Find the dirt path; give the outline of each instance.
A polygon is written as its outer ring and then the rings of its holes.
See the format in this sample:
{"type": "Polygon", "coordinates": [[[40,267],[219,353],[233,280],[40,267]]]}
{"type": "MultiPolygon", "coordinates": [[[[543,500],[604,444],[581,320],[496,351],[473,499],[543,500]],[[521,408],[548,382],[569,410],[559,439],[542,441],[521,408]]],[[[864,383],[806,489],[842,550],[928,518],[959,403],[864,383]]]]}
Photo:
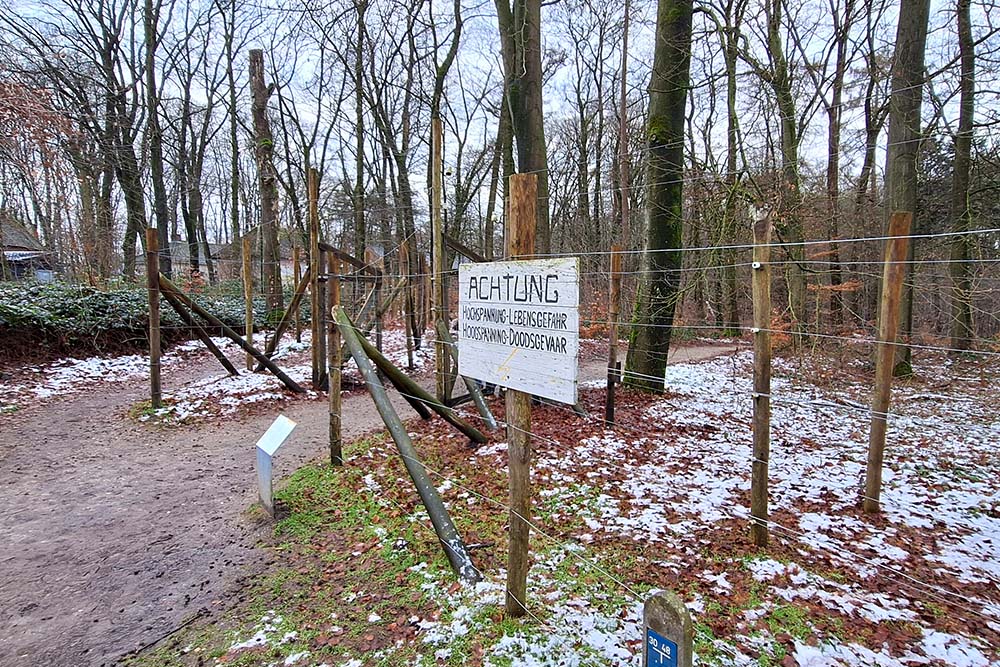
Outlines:
{"type": "MultiPolygon", "coordinates": [[[[145,397],[145,385],[103,386],[75,393],[22,413],[0,425],[0,571],[4,572],[0,600],[0,665],[70,667],[113,664],[124,654],[157,640],[202,609],[211,609],[237,584],[240,574],[265,557],[255,546],[268,527],[249,519],[245,511],[256,499],[253,444],[274,418],[275,412],[222,423],[163,429],[137,424],[126,415],[129,406],[145,397]]],[[[324,455],[327,440],[325,402],[294,402],[283,412],[300,425],[276,459],[276,475],[282,478],[306,461],[324,455]]],[[[381,421],[366,393],[344,399],[344,437],[352,438],[381,427],[381,421]]],[[[671,361],[697,361],[733,351],[733,346],[700,345],[678,348],[671,361]]],[[[186,381],[217,373],[216,361],[204,359],[184,375],[167,375],[165,391],[186,381]]],[[[581,364],[581,380],[604,378],[606,366],[601,359],[581,364]]],[[[403,419],[416,416],[404,402],[393,395],[403,419]]]]}

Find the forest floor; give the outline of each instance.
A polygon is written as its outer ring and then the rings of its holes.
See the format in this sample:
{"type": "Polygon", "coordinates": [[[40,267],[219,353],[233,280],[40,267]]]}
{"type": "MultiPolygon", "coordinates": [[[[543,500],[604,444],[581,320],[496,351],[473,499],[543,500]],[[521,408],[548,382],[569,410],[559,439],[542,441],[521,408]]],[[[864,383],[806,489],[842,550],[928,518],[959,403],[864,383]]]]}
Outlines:
{"type": "MultiPolygon", "coordinates": [[[[507,520],[506,446],[501,432],[476,451],[441,421],[409,422],[416,446],[484,576],[481,585],[462,587],[456,582],[390,439],[380,430],[350,444],[344,469],[308,464],[288,478],[278,497],[287,512],[260,548],[271,560],[212,616],[191,624],[128,663],[135,666],[214,665],[327,667],[464,665],[554,667],[641,665],[641,604],[653,589],[672,589],[684,599],[694,620],[696,664],[734,666],[1000,666],[1000,463],[995,452],[1000,433],[997,365],[921,352],[916,355],[916,377],[895,386],[880,516],[862,514],[860,492],[866,457],[871,364],[861,345],[776,359],[774,366],[770,547],[754,548],[748,531],[752,356],[744,350],[668,367],[666,396],[620,391],[617,430],[607,431],[598,417],[582,418],[561,406],[533,407],[534,523],[526,618],[503,615],[507,520]]],[[[582,402],[592,415],[600,415],[604,393],[598,380],[582,391],[582,402]]],[[[503,401],[493,401],[494,411],[503,420],[503,401]]]]}
{"type": "MultiPolygon", "coordinates": [[[[287,559],[280,546],[287,526],[283,521],[276,530],[255,507],[254,443],[280,411],[299,425],[276,459],[275,476],[289,479],[289,489],[316,474],[327,448],[326,394],[291,395],[269,374],[244,373],[231,379],[197,343],[177,346],[163,358],[165,409],[149,410],[147,359],[140,354],[112,358],[70,359],[0,373],[0,485],[4,490],[0,516],[0,568],[5,573],[0,595],[0,665],[114,665],[125,655],[219,620],[251,603],[250,590],[286,569],[287,559]]],[[[344,398],[344,438],[351,441],[381,431],[382,422],[365,392],[351,391],[344,398]]],[[[294,379],[306,384],[309,374],[307,344],[283,343],[275,359],[294,379]]],[[[604,344],[590,343],[581,361],[581,379],[604,377],[604,344]]],[[[735,350],[732,345],[690,344],[677,348],[677,360],[700,359],[735,350]]],[[[385,343],[396,363],[406,363],[400,334],[389,331],[385,343]]],[[[404,419],[417,416],[393,393],[393,399],[404,419]]],[[[415,358],[417,369],[432,366],[425,351],[415,358]]],[[[234,361],[244,357],[235,347],[219,341],[234,361]]],[[[363,439],[350,446],[352,456],[363,457],[363,439]]],[[[353,527],[365,531],[366,520],[353,527]]]]}

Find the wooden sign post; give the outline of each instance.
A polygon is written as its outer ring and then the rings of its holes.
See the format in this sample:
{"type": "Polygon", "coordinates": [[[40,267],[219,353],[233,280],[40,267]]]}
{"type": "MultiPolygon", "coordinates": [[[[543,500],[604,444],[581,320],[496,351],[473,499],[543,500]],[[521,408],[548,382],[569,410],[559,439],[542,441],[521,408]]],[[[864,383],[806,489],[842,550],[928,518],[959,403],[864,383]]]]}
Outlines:
{"type": "Polygon", "coordinates": [[[690,615],[682,601],[673,593],[666,591],[660,591],[651,595],[644,604],[644,632],[643,667],[691,667],[693,659],[693,626],[690,615]]]}
{"type": "Polygon", "coordinates": [[[875,385],[872,401],[871,422],[863,510],[868,513],[880,512],[880,497],[884,451],[887,428],[887,414],[889,410],[893,365],[900,312],[900,302],[905,274],[909,237],[913,216],[911,212],[897,212],[892,213],[889,226],[889,239],[886,245],[879,318],[879,340],[876,356],[875,385]]]}
{"type": "MultiPolygon", "coordinates": [[[[522,617],[526,612],[526,583],[529,566],[529,524],[531,513],[530,459],[531,406],[529,394],[509,389],[506,393],[506,413],[509,467],[509,484],[510,516],[506,602],[506,614],[511,617],[522,617]]],[[[505,253],[508,257],[526,257],[534,253],[537,213],[537,176],[533,174],[516,174],[509,177],[509,213],[507,219],[507,241],[505,253]]]]}

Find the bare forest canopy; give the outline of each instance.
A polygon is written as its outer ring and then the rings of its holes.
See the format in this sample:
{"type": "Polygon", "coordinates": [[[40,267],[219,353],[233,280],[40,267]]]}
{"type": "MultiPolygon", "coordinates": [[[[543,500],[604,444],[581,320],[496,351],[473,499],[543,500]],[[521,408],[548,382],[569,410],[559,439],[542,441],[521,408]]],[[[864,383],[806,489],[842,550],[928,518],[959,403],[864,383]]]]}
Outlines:
{"type": "MultiPolygon", "coordinates": [[[[444,232],[490,259],[502,253],[505,177],[526,162],[517,128],[516,90],[505,88],[501,30],[512,8],[503,0],[492,2],[405,0],[193,0],[0,0],[0,224],[22,224],[36,234],[64,278],[98,285],[136,277],[146,225],[161,229],[161,267],[214,282],[240,277],[240,238],[251,233],[259,266],[308,245],[306,175],[310,166],[319,172],[321,237],[361,258],[372,248],[397,273],[401,241],[422,254],[429,251],[430,117],[444,121],[444,232]],[[261,186],[276,182],[280,251],[263,248],[261,186]],[[262,140],[251,92],[251,48],[263,52],[263,114],[271,136],[262,140]],[[270,152],[271,182],[259,175],[261,152],[270,152]]],[[[735,333],[749,320],[750,202],[776,212],[779,241],[878,238],[884,229],[886,156],[899,16],[913,16],[887,0],[714,0],[694,5],[683,163],[683,261],[678,322],[735,333]]],[[[658,3],[646,0],[561,0],[540,6],[544,169],[545,251],[583,255],[582,274],[594,289],[606,289],[607,251],[614,242],[625,245],[625,273],[637,273],[646,217],[649,90],[658,3]]],[[[920,79],[916,232],[930,237],[915,244],[916,328],[960,340],[997,336],[1000,286],[998,234],[936,237],[949,231],[998,227],[1000,46],[990,3],[948,0],[931,4],[920,79]],[[959,284],[971,324],[957,333],[949,290],[959,284]],[[972,266],[963,276],[953,273],[959,263],[972,266]],[[967,170],[955,170],[967,153],[967,170]]],[[[833,331],[870,326],[875,316],[882,243],[868,242],[807,246],[797,255],[778,253],[775,303],[787,304],[801,329],[833,331]],[[804,271],[802,282],[781,276],[804,271]]]]}

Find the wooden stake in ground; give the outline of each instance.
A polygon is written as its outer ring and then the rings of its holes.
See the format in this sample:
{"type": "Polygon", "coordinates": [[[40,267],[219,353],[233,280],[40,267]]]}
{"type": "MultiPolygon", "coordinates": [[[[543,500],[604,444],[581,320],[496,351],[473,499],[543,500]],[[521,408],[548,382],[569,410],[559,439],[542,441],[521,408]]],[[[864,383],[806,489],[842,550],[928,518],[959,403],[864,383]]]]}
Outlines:
{"type": "Polygon", "coordinates": [[[146,230],[146,263],[149,311],[150,373],[150,399],[152,409],[162,408],[161,366],[160,361],[161,350],[159,294],[159,255],[157,229],[149,226],[146,230]]]}
{"type": "Polygon", "coordinates": [[[308,214],[310,237],[309,266],[313,269],[310,282],[311,300],[310,320],[311,330],[311,337],[312,383],[314,389],[319,389],[322,378],[321,367],[325,361],[318,356],[319,349],[318,342],[323,333],[320,327],[320,312],[323,306],[320,300],[319,277],[321,272],[320,261],[318,207],[318,183],[317,172],[310,168],[307,173],[308,209],[308,214]]]}
{"type": "Polygon", "coordinates": [[[900,313],[900,303],[905,275],[910,230],[913,217],[913,213],[896,211],[890,218],[888,240],[886,245],[879,317],[879,333],[876,357],[875,384],[872,401],[872,411],[863,510],[869,513],[880,512],[880,496],[884,451],[887,428],[887,415],[890,403],[893,364],[900,313]]]}
{"type": "MultiPolygon", "coordinates": [[[[432,262],[433,285],[432,318],[436,332],[438,322],[443,322],[447,326],[446,316],[447,310],[446,302],[444,242],[442,204],[442,124],[440,118],[433,118],[432,123],[431,152],[432,168],[432,262]]],[[[435,362],[436,396],[441,403],[446,403],[448,398],[446,377],[449,367],[448,351],[444,342],[435,334],[435,362]]]]}
{"type": "Polygon", "coordinates": [[[413,282],[410,278],[409,247],[408,241],[404,240],[400,246],[399,255],[400,275],[406,282],[405,292],[403,300],[403,321],[407,355],[407,368],[412,371],[414,367],[413,360],[413,350],[415,331],[411,330],[414,319],[412,312],[414,307],[413,292],[413,282]]]}
{"type": "Polygon", "coordinates": [[[752,271],[752,294],[754,327],[753,452],[751,490],[751,531],[754,544],[766,548],[768,541],[768,478],[770,435],[770,394],[771,360],[770,317],[771,305],[769,256],[770,252],[771,218],[765,214],[759,214],[753,228],[754,243],[752,271]]]}
{"type": "MultiPolygon", "coordinates": [[[[300,255],[300,249],[297,245],[292,248],[293,270],[294,283],[298,287],[302,281],[300,255]]],[[[292,315],[296,342],[301,342],[301,326],[299,308],[298,302],[295,302],[294,307],[290,306],[292,315]]]]}
{"type": "MultiPolygon", "coordinates": [[[[251,262],[252,250],[250,236],[242,236],[242,271],[245,305],[245,338],[248,345],[253,346],[254,324],[253,301],[253,274],[251,262]]],[[[253,369],[254,359],[249,352],[246,356],[246,363],[247,369],[253,369]]]]}
{"type": "MultiPolygon", "coordinates": [[[[508,389],[506,393],[506,411],[509,469],[509,483],[510,517],[506,609],[507,616],[520,617],[526,613],[526,582],[529,565],[529,524],[531,513],[530,459],[531,406],[529,394],[508,389]]],[[[537,203],[537,176],[533,174],[514,174],[509,177],[509,196],[505,255],[525,259],[534,253],[537,203]]]]}
{"type": "Polygon", "coordinates": [[[622,249],[620,245],[612,245],[610,260],[609,313],[609,324],[608,328],[609,346],[605,414],[605,420],[608,426],[614,426],[615,420],[614,414],[615,404],[615,386],[619,379],[618,364],[619,322],[618,323],[621,295],[622,249]]]}
{"type": "Polygon", "coordinates": [[[328,373],[329,441],[330,463],[334,466],[343,466],[341,408],[342,410],[341,389],[342,364],[341,338],[338,326],[332,315],[340,306],[341,299],[340,286],[341,262],[331,252],[328,256],[328,311],[331,315],[329,322],[327,349],[330,356],[328,373]]]}

